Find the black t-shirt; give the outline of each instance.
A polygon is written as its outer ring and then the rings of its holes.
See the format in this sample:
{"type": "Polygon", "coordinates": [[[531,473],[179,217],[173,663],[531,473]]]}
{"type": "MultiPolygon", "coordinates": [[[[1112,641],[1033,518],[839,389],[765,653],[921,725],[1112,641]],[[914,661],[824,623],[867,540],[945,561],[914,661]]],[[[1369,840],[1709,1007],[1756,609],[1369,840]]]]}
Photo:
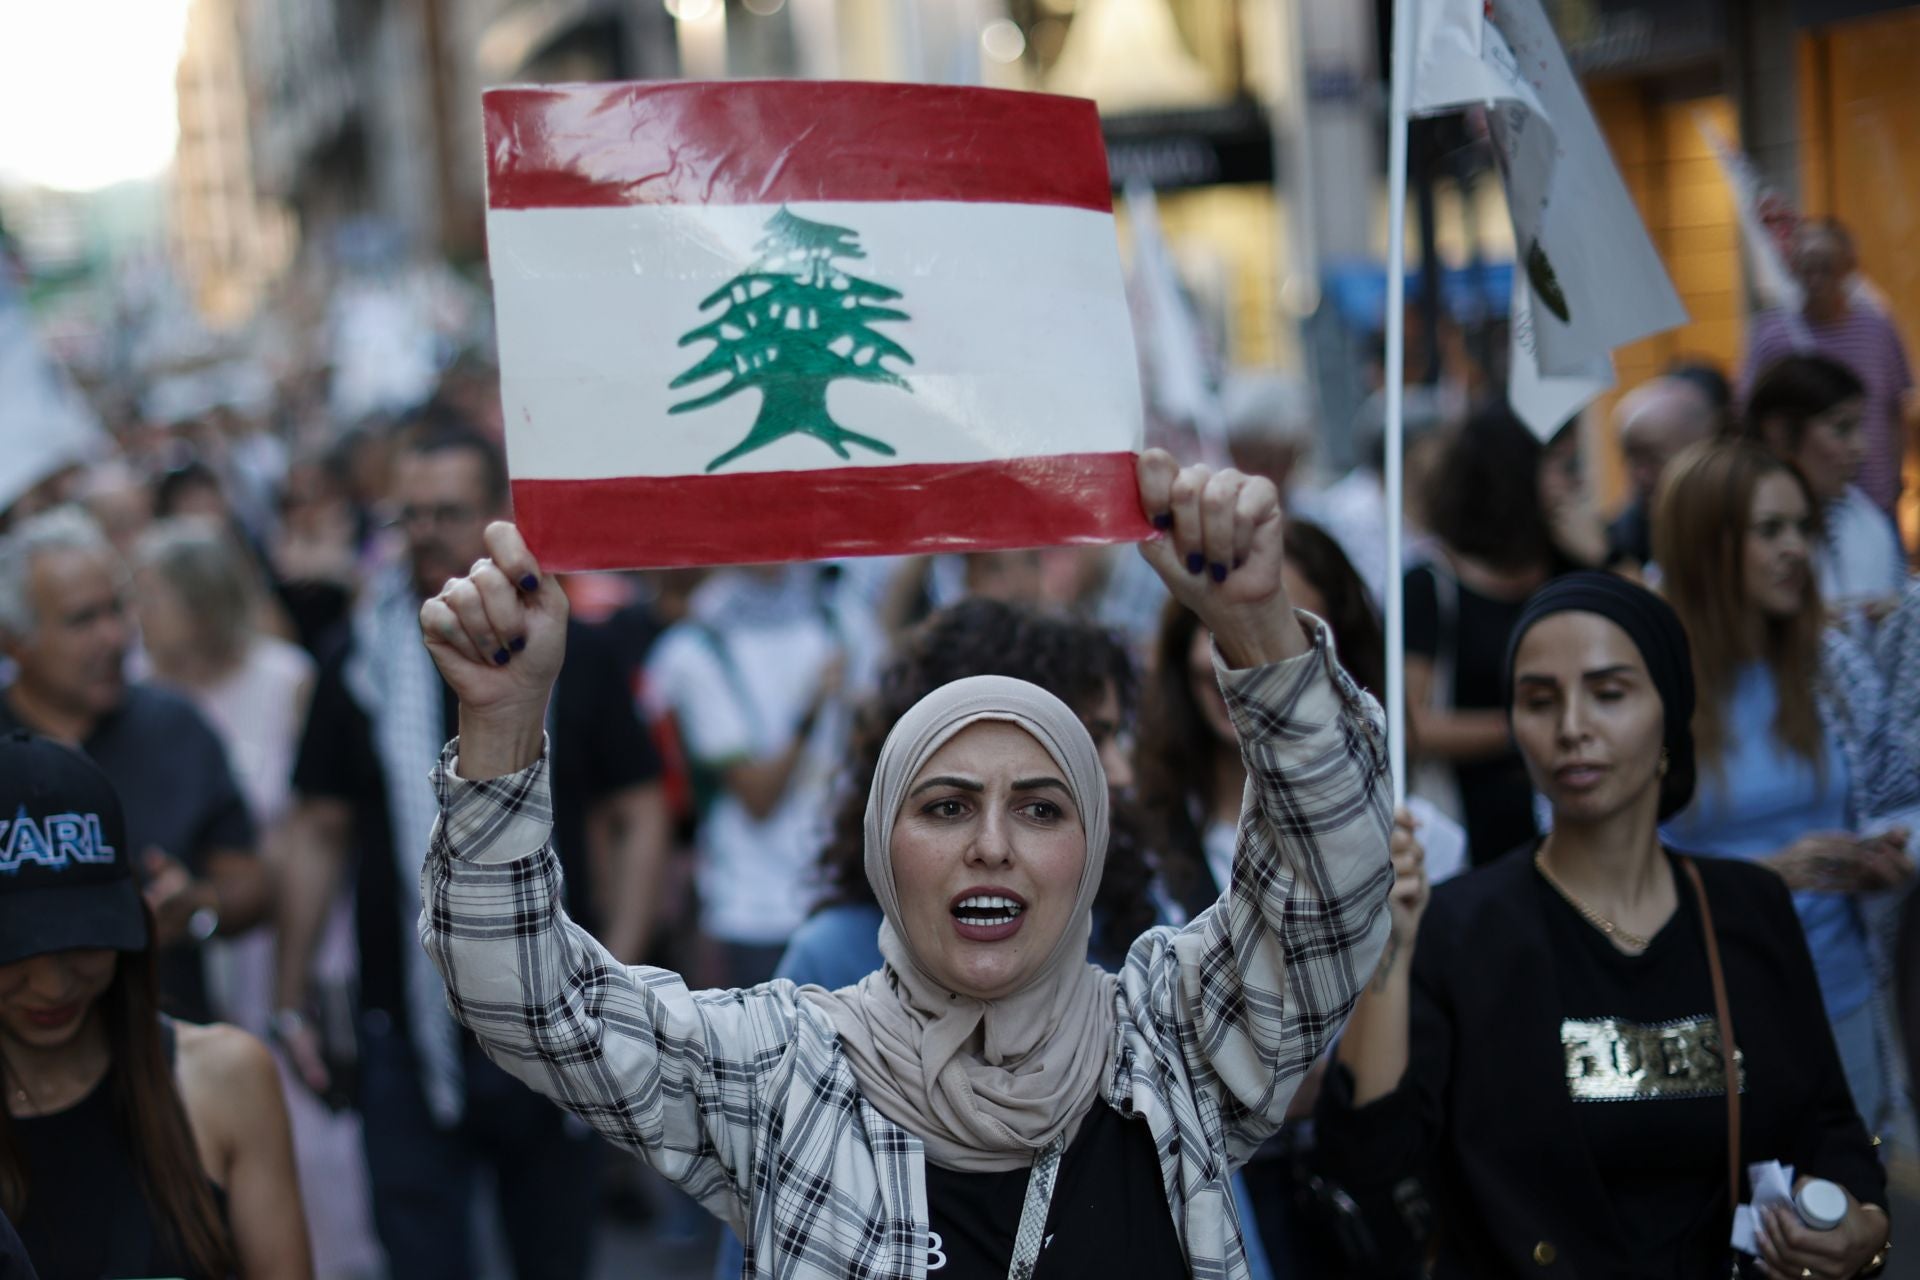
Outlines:
{"type": "Polygon", "coordinates": [[[35,1269],[11,1222],[0,1212],[0,1280],[38,1280],[35,1269]]]}
{"type": "MultiPolygon", "coordinates": [[[[1531,840],[1536,834],[1532,808],[1532,788],[1519,754],[1510,747],[1496,757],[1455,764],[1471,862],[1479,866],[1531,840]]],[[[1496,600],[1457,583],[1452,653],[1455,666],[1452,707],[1459,710],[1504,710],[1506,702],[1503,684],[1507,642],[1524,606],[1524,600],[1496,600]]],[[[1434,568],[1422,564],[1405,576],[1405,644],[1407,653],[1433,659],[1442,651],[1441,615],[1434,568]]]]}
{"type": "MultiPolygon", "coordinates": [[[[411,942],[412,922],[402,920],[384,777],[369,718],[348,690],[344,676],[351,641],[342,633],[326,649],[294,768],[293,787],[301,796],[342,800],[351,809],[362,1008],[383,1010],[405,1027],[404,946],[411,942]]],[[[595,804],[617,791],[654,780],[660,773],[659,756],[639,721],[629,688],[611,649],[591,626],[569,623],[566,656],[550,709],[549,759],[554,801],[554,844],[564,872],[568,913],[591,932],[598,926],[585,841],[587,816],[595,804]]],[[[457,701],[443,683],[443,714],[447,737],[457,733],[457,701]]],[[[423,778],[433,761],[421,761],[423,778]]]]}
{"type": "Polygon", "coordinates": [[[1725,1213],[1727,1157],[1725,1077],[1702,927],[1692,891],[1676,867],[1679,908],[1639,956],[1623,954],[1581,916],[1537,873],[1534,878],[1538,909],[1547,928],[1562,1006],[1562,1039],[1574,1109],[1610,1203],[1615,1238],[1637,1255],[1637,1276],[1698,1276],[1697,1260],[1685,1259],[1686,1247],[1704,1229],[1706,1217],[1725,1213]]]}
{"type": "MultiPolygon", "coordinates": [[[[132,684],[120,706],[101,720],[81,746],[113,783],[123,808],[130,859],[141,869],[146,849],[157,849],[181,863],[195,878],[206,876],[208,855],[216,850],[252,854],[255,841],[254,826],[218,735],[188,700],[172,692],[144,684],[132,684]]],[[[189,942],[162,953],[160,972],[164,1011],[188,1021],[203,1022],[212,1019],[198,945],[189,942]]],[[[6,697],[0,697],[0,730],[34,727],[18,719],[6,697]]]]}
{"type": "MultiPolygon", "coordinates": [[[[1068,1280],[1073,1277],[1156,1279],[1189,1275],[1163,1184],[1158,1151],[1144,1119],[1124,1117],[1102,1100],[1095,1104],[1061,1158],[1034,1280],[1068,1280]]],[[[952,1171],[927,1163],[926,1178],[930,1224],[928,1280],[996,1278],[1007,1276],[1031,1172],[1027,1169],[988,1173],[952,1171]]]]}

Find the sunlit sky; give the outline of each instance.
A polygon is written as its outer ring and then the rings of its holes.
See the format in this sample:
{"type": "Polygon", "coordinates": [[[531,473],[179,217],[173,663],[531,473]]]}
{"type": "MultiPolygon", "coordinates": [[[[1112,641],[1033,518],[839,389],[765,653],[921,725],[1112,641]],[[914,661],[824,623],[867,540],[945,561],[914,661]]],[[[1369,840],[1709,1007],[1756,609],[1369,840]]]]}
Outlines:
{"type": "Polygon", "coordinates": [[[174,80],[190,0],[0,0],[0,177],[70,190],[89,190],[161,172],[171,158],[177,134],[174,80]]]}

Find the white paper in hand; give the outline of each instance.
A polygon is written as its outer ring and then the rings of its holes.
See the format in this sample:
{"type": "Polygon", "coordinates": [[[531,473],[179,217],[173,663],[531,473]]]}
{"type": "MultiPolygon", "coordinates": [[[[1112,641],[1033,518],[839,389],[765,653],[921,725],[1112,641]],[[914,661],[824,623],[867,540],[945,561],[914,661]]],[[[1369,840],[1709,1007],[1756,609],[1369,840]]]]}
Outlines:
{"type": "Polygon", "coordinates": [[[1795,1174],[1793,1166],[1783,1166],[1777,1161],[1749,1164],[1748,1171],[1752,1203],[1738,1206],[1735,1211],[1730,1242],[1733,1248],[1754,1256],[1759,1254],[1757,1238],[1760,1212],[1778,1205],[1795,1212],[1792,1189],[1795,1174]]]}

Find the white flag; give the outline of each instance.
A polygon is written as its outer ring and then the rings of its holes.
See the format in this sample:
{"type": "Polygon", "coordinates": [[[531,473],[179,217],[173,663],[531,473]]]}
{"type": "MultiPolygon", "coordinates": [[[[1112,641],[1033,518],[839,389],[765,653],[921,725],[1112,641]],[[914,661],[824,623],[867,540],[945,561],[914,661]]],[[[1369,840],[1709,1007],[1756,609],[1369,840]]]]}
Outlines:
{"type": "Polygon", "coordinates": [[[4,511],[34,486],[65,467],[89,458],[106,443],[104,432],[89,406],[41,345],[24,304],[8,282],[6,262],[0,258],[0,511],[4,511]]]}
{"type": "Polygon", "coordinates": [[[1538,0],[1427,0],[1411,8],[1417,24],[1409,111],[1424,116],[1484,104],[1504,182],[1516,244],[1510,401],[1516,413],[1544,438],[1612,383],[1611,349],[1686,321],[1687,315],[1650,241],[1538,0]]]}
{"type": "Polygon", "coordinates": [[[1798,313],[1803,303],[1802,291],[1789,270],[1777,243],[1762,219],[1761,203],[1766,194],[1765,184],[1747,156],[1726,139],[1705,113],[1696,110],[1691,114],[1696,127],[1709,146],[1734,195],[1745,250],[1757,296],[1762,306],[1798,313]]]}
{"type": "Polygon", "coordinates": [[[1138,180],[1128,183],[1124,194],[1133,241],[1133,268],[1129,282],[1141,311],[1141,329],[1136,335],[1146,358],[1148,395],[1156,412],[1164,419],[1194,433],[1204,461],[1217,467],[1230,466],[1222,402],[1210,382],[1200,329],[1180,286],[1178,274],[1162,231],[1155,197],[1150,187],[1138,180]]]}

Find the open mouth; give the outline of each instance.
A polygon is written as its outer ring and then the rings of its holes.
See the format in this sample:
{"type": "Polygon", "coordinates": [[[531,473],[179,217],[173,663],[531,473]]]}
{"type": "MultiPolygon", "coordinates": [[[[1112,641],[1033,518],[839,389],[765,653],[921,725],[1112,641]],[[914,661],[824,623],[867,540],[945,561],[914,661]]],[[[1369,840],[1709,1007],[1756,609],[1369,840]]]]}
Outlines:
{"type": "Polygon", "coordinates": [[[65,1027],[75,1019],[82,1009],[78,1002],[71,1002],[67,1004],[48,1009],[26,1010],[26,1016],[30,1024],[39,1029],[53,1030],[65,1027]]]}
{"type": "Polygon", "coordinates": [[[1025,902],[1009,896],[989,894],[976,894],[959,899],[949,910],[959,923],[980,928],[998,928],[1012,924],[1025,910],[1025,902]]]}

